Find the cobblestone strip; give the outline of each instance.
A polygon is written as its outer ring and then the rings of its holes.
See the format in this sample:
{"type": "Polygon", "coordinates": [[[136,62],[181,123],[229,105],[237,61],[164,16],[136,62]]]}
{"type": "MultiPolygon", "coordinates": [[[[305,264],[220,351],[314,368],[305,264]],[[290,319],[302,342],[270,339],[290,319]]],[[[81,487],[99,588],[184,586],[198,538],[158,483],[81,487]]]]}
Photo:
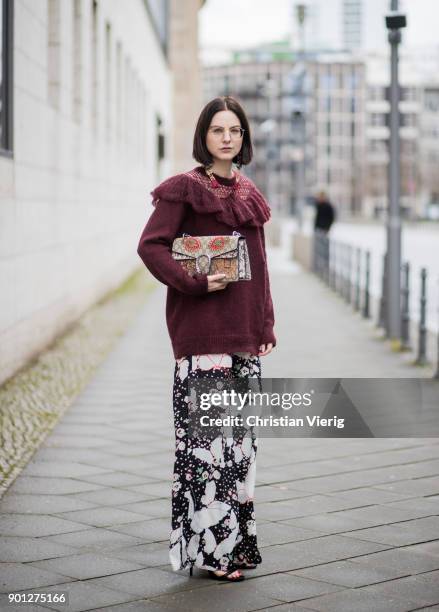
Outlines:
{"type": "Polygon", "coordinates": [[[92,376],[94,371],[105,358],[118,338],[125,330],[153,288],[158,285],[141,269],[131,275],[121,286],[107,294],[91,308],[47,349],[0,387],[0,498],[25,466],[35,451],[92,376]]]}

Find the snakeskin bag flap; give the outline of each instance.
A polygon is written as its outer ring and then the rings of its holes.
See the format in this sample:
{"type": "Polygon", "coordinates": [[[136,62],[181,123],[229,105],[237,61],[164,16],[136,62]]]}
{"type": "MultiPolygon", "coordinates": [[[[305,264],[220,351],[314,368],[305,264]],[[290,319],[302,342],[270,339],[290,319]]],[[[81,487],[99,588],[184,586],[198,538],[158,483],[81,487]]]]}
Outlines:
{"type": "Polygon", "coordinates": [[[228,281],[251,280],[251,273],[248,249],[245,237],[235,230],[232,235],[194,236],[184,233],[182,237],[174,238],[171,254],[191,276],[195,273],[204,273],[210,275],[224,273],[228,281]]]}

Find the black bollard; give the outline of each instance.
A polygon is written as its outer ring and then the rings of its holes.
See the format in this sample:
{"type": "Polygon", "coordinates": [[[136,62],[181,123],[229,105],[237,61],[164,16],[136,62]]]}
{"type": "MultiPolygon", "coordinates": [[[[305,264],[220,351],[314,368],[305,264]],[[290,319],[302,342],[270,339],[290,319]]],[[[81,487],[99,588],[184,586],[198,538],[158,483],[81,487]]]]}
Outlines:
{"type": "Polygon", "coordinates": [[[379,306],[379,318],[377,324],[378,327],[383,328],[387,332],[387,282],[387,252],[383,256],[382,275],[381,294],[379,306]]]}
{"type": "Polygon", "coordinates": [[[343,282],[342,291],[341,295],[343,299],[347,300],[347,293],[348,273],[348,260],[347,255],[348,245],[345,243],[343,243],[343,282]]]}
{"type": "Polygon", "coordinates": [[[426,282],[427,272],[425,268],[421,268],[421,284],[420,307],[419,333],[418,346],[418,355],[415,363],[418,365],[425,365],[428,363],[427,358],[427,340],[426,317],[426,304],[427,300],[426,293],[426,282]]]}
{"type": "Polygon", "coordinates": [[[355,292],[355,296],[354,307],[357,312],[360,308],[360,288],[361,266],[361,249],[357,247],[356,252],[356,273],[355,292]]]}
{"type": "Polygon", "coordinates": [[[336,251],[337,255],[335,280],[335,291],[336,293],[340,293],[340,289],[342,280],[341,271],[342,260],[341,255],[341,242],[337,242],[337,247],[336,251]]]}
{"type": "Polygon", "coordinates": [[[366,252],[365,276],[364,298],[363,311],[363,318],[370,318],[370,251],[366,252]]]}
{"type": "Polygon", "coordinates": [[[328,279],[328,283],[330,288],[334,289],[334,266],[335,244],[334,240],[330,240],[329,243],[329,262],[328,279]]]}
{"type": "Polygon", "coordinates": [[[326,284],[329,285],[330,267],[330,239],[328,233],[325,236],[325,277],[324,279],[326,284]]]}
{"type": "Polygon", "coordinates": [[[410,322],[409,299],[410,294],[409,291],[409,286],[410,264],[406,261],[402,267],[402,277],[401,300],[402,305],[401,320],[401,347],[404,351],[410,349],[410,322]]]}
{"type": "Polygon", "coordinates": [[[346,300],[349,305],[352,301],[352,272],[352,247],[349,243],[347,246],[347,275],[346,296],[346,300]]]}

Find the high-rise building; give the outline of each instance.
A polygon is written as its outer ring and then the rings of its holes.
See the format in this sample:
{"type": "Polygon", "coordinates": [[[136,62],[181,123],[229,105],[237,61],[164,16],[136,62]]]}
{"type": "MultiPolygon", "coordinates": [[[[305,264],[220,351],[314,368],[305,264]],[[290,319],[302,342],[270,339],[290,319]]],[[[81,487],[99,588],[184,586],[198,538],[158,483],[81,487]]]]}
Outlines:
{"type": "Polygon", "coordinates": [[[344,48],[348,50],[355,50],[361,48],[363,40],[362,33],[363,35],[363,0],[343,0],[342,7],[342,22],[343,44],[344,48]]]}
{"type": "Polygon", "coordinates": [[[299,25],[296,18],[296,8],[298,4],[304,4],[306,8],[306,16],[303,33],[306,50],[311,52],[328,50],[365,51],[386,48],[388,44],[385,26],[385,15],[390,6],[390,0],[292,0],[291,11],[291,37],[293,48],[298,49],[301,39],[299,25]]]}

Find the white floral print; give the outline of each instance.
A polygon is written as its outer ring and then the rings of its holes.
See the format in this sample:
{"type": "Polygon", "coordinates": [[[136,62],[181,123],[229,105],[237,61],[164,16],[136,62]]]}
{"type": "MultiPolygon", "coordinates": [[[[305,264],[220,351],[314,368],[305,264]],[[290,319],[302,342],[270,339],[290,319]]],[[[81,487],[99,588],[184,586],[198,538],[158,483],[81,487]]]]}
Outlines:
{"type": "Polygon", "coordinates": [[[260,359],[248,353],[194,355],[177,359],[175,364],[173,398],[176,447],[172,489],[172,524],[169,555],[172,567],[175,571],[194,565],[201,568],[226,571],[236,559],[258,564],[263,560],[257,547],[255,514],[253,502],[256,471],[256,456],[257,440],[253,431],[247,429],[241,436],[227,437],[219,435],[213,440],[191,439],[187,432],[188,418],[194,398],[189,396],[189,379],[201,377],[212,379],[213,387],[221,389],[226,377],[260,377],[260,359]]]}

